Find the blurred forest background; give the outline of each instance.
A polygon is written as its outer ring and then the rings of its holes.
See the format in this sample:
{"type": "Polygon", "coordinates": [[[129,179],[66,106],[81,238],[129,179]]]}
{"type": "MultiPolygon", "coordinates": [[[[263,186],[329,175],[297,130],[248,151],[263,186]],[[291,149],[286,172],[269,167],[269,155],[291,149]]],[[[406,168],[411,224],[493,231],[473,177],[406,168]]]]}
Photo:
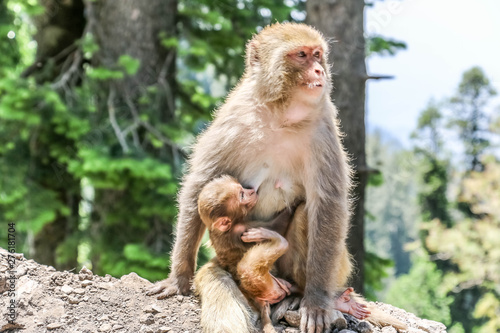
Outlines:
{"type": "MultiPolygon", "coordinates": [[[[499,158],[500,110],[494,102],[496,92],[487,72],[476,66],[464,72],[453,95],[432,99],[421,113],[411,136],[411,147],[405,147],[376,129],[364,134],[364,82],[391,77],[366,75],[365,58],[393,55],[407,47],[406,42],[363,32],[363,11],[374,3],[355,0],[324,1],[312,0],[150,0],[146,1],[58,0],[4,0],[0,2],[0,242],[6,249],[8,222],[16,224],[16,250],[37,261],[60,269],[77,270],[84,264],[96,273],[118,276],[134,271],[151,280],[164,279],[167,273],[177,207],[174,201],[190,145],[211,119],[211,113],[242,74],[245,42],[268,23],[287,21],[306,22],[320,29],[331,40],[336,104],[340,107],[346,145],[354,159],[358,188],[350,247],[359,264],[353,284],[370,298],[387,302],[423,317],[443,322],[451,332],[500,332],[500,163],[499,158]]],[[[198,264],[204,264],[211,253],[202,247],[198,264]]]]}

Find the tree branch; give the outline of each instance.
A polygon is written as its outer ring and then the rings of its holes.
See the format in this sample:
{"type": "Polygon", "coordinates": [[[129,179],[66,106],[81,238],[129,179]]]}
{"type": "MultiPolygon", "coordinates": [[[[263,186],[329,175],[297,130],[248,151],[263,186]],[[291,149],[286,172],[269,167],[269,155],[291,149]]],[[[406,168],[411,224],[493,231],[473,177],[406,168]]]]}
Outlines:
{"type": "Polygon", "coordinates": [[[124,136],[116,120],[115,111],[115,107],[113,101],[115,97],[116,93],[113,87],[110,87],[110,92],[108,96],[107,104],[108,108],[110,122],[115,132],[117,138],[122,148],[125,153],[128,153],[130,150],[127,144],[124,136]]]}
{"type": "Polygon", "coordinates": [[[392,75],[367,75],[364,77],[366,81],[371,79],[375,80],[388,79],[393,79],[396,77],[392,75]]]}

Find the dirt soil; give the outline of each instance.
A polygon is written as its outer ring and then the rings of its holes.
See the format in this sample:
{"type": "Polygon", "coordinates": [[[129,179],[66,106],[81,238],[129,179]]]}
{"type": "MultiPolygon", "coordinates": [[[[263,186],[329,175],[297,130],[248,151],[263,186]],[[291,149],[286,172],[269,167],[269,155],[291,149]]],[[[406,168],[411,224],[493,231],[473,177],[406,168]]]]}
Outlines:
{"type": "MultiPolygon", "coordinates": [[[[107,275],[103,277],[95,275],[85,267],[78,274],[66,271],[60,272],[51,267],[39,264],[32,260],[26,260],[21,253],[9,258],[7,251],[0,248],[0,332],[39,333],[50,332],[87,333],[102,332],[125,333],[191,333],[200,332],[200,302],[195,296],[175,296],[169,299],[161,300],[145,295],[144,289],[151,286],[151,282],[132,273],[117,279],[107,275]],[[9,314],[15,315],[17,320],[9,322],[9,314]],[[8,264],[14,264],[14,274],[8,264]],[[15,289],[15,298],[11,294],[15,289]],[[15,305],[10,304],[15,299],[15,305]]],[[[446,328],[443,324],[418,318],[414,315],[389,305],[376,302],[376,306],[405,323],[410,328],[405,332],[418,333],[431,332],[446,333],[446,328]]],[[[347,315],[349,324],[348,329],[333,331],[337,333],[347,333],[358,332],[357,320],[347,315]]],[[[300,331],[284,321],[276,328],[279,333],[295,333],[300,331]]],[[[392,327],[376,328],[372,332],[397,333],[396,329],[392,327]]],[[[298,314],[291,312],[287,316],[292,323],[298,314]]]]}

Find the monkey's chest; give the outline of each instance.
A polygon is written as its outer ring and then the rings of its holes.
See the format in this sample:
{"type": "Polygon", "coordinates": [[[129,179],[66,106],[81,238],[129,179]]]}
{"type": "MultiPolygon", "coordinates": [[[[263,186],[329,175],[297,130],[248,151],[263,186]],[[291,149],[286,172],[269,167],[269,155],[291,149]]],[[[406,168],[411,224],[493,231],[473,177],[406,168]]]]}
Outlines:
{"type": "Polygon", "coordinates": [[[259,197],[256,205],[253,211],[253,217],[260,220],[269,220],[279,211],[294,204],[297,199],[304,196],[303,175],[303,156],[295,156],[295,152],[291,151],[281,146],[283,150],[269,151],[264,150],[252,161],[248,161],[246,168],[244,168],[242,174],[238,177],[245,186],[256,189],[259,197]]]}

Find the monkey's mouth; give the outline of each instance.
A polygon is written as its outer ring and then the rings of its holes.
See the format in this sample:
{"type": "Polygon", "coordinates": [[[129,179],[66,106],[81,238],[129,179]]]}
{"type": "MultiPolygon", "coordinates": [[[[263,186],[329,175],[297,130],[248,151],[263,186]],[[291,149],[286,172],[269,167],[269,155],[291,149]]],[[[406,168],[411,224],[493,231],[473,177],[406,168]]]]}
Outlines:
{"type": "Polygon", "coordinates": [[[322,83],[318,81],[314,81],[316,82],[307,82],[302,84],[302,86],[306,87],[310,89],[313,89],[319,87],[323,87],[322,83]]]}

